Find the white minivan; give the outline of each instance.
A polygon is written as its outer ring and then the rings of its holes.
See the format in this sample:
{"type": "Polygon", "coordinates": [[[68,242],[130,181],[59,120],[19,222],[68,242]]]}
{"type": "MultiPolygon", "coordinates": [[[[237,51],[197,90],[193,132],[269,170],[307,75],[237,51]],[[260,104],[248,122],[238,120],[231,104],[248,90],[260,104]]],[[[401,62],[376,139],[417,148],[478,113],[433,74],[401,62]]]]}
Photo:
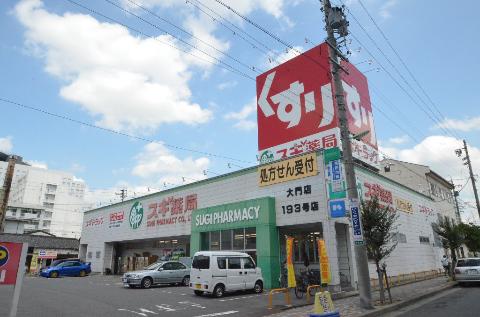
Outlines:
{"type": "Polygon", "coordinates": [[[196,295],[201,295],[204,293],[209,293],[216,297],[222,297],[225,292],[244,290],[253,290],[257,293],[262,293],[264,284],[260,268],[258,268],[252,258],[247,253],[219,251],[202,251],[195,253],[191,267],[190,278],[190,287],[196,295]]]}

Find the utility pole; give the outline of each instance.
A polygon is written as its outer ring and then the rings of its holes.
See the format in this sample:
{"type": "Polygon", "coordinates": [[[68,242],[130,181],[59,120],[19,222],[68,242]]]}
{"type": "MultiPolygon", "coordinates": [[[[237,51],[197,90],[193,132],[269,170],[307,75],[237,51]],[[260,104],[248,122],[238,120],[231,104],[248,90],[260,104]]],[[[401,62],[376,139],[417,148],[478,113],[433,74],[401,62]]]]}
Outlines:
{"type": "Polygon", "coordinates": [[[476,185],[476,183],[470,158],[469,156],[467,143],[464,139],[463,142],[463,147],[464,148],[455,150],[455,152],[459,158],[462,154],[462,150],[465,151],[465,157],[461,159],[465,161],[463,164],[468,166],[471,181],[476,202],[476,207],[480,218],[480,203],[476,185]]]}
{"type": "Polygon", "coordinates": [[[461,217],[459,208],[458,201],[457,197],[459,196],[459,192],[456,189],[452,177],[451,179],[451,183],[453,187],[453,193],[455,205],[456,214],[458,223],[461,223],[461,217]]]}
{"type": "Polygon", "coordinates": [[[120,193],[115,193],[115,195],[119,195],[121,198],[122,203],[127,196],[127,189],[122,189],[121,188],[120,193]]]}
{"type": "Polygon", "coordinates": [[[8,205],[8,201],[11,188],[12,181],[13,179],[14,170],[16,159],[12,156],[10,157],[9,157],[7,169],[3,186],[3,198],[1,202],[0,203],[0,232],[3,232],[4,228],[4,222],[8,205]]]}
{"type": "MultiPolygon", "coordinates": [[[[325,19],[327,35],[327,43],[329,47],[331,70],[334,86],[336,106],[338,113],[341,138],[342,145],[343,161],[345,168],[345,173],[347,189],[347,197],[358,206],[359,199],[356,184],[356,180],[350,139],[344,95],[340,71],[345,71],[338,62],[339,57],[344,58],[338,49],[337,42],[334,33],[334,27],[340,35],[348,35],[346,28],[349,25],[344,16],[341,8],[332,8],[329,0],[323,0],[323,10],[325,15],[325,19]],[[338,19],[340,12],[343,18],[338,19]],[[333,22],[337,22],[335,26],[333,22]]],[[[354,248],[358,280],[358,285],[360,301],[361,306],[368,309],[372,308],[372,301],[367,253],[365,245],[355,243],[354,248]]]]}

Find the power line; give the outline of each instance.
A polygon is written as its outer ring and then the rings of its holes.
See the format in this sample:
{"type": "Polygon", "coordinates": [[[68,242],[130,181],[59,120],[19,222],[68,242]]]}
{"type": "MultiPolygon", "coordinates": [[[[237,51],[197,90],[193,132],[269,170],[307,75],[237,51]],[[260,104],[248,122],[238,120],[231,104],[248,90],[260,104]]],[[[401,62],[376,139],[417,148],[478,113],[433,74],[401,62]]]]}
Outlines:
{"type": "MultiPolygon", "coordinates": [[[[238,70],[232,66],[226,63],[215,58],[219,62],[214,62],[203,58],[192,53],[186,50],[184,50],[168,42],[163,41],[156,37],[147,34],[126,24],[119,21],[97,11],[88,7],[78,3],[72,0],[65,0],[84,9],[94,14],[102,17],[110,21],[118,24],[145,37],[147,37],[170,47],[180,51],[193,57],[203,61],[217,66],[237,74],[246,78],[254,79],[253,77],[238,70]]],[[[207,53],[207,56],[214,58],[207,53]]]]}
{"type": "MultiPolygon", "coordinates": [[[[365,28],[347,6],[347,10],[349,14],[363,31],[378,50],[403,81],[410,89],[416,96],[424,106],[418,103],[412,96],[392,75],[378,60],[352,32],[349,32],[352,36],[369,54],[389,76],[409,97],[422,111],[448,135],[455,136],[449,130],[439,125],[442,121],[437,117],[437,115],[431,108],[423,99],[406,79],[381,48],[365,28]],[[428,114],[427,108],[430,112],[428,114]]],[[[343,0],[339,0],[342,2],[343,4],[343,0]]]]}
{"type": "Polygon", "coordinates": [[[249,161],[234,158],[222,155],[196,150],[191,149],[179,146],[156,141],[152,139],[131,134],[108,128],[106,128],[72,118],[67,116],[54,113],[38,108],[31,106],[26,105],[15,101],[0,97],[0,101],[26,109],[38,112],[47,115],[60,119],[76,123],[81,125],[111,133],[123,136],[130,138],[140,140],[149,143],[154,143],[178,150],[200,154],[221,159],[230,160],[238,162],[249,163],[254,163],[249,161]]]}
{"type": "MultiPolygon", "coordinates": [[[[410,76],[426,97],[429,100],[433,107],[435,109],[442,119],[445,119],[445,116],[443,115],[422,86],[418,81],[404,61],[403,59],[398,52],[393,46],[391,42],[383,31],[376,22],[361,0],[359,0],[360,5],[367,14],[372,22],[380,33],[391,49],[399,60],[410,76]]],[[[454,131],[458,138],[460,138],[460,136],[454,131]]]]}

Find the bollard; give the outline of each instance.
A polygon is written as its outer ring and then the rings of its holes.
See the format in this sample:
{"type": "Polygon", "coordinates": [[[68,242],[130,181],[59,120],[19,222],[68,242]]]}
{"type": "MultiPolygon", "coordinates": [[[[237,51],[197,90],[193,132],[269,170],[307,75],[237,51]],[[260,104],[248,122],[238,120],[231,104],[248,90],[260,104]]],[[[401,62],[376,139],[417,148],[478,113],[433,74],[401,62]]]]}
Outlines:
{"type": "Polygon", "coordinates": [[[307,291],[306,300],[308,304],[310,301],[310,290],[313,288],[320,288],[320,292],[321,290],[321,285],[310,285],[307,287],[307,291]]]}
{"type": "Polygon", "coordinates": [[[268,309],[272,309],[273,307],[273,302],[272,304],[273,298],[273,294],[284,293],[285,293],[285,300],[287,304],[287,306],[291,306],[291,304],[290,293],[289,288],[280,288],[276,289],[273,289],[269,291],[268,298],[269,303],[268,305],[268,309]]]}

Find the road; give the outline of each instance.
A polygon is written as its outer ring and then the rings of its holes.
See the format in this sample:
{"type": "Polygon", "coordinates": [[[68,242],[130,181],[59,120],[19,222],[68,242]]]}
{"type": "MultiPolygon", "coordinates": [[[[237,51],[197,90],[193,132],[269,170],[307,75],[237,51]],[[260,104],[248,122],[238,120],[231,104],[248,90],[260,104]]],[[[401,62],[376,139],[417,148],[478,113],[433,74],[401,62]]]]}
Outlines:
{"type": "Polygon", "coordinates": [[[449,317],[453,316],[460,317],[475,317],[480,316],[480,284],[463,287],[458,287],[448,290],[430,298],[421,301],[413,305],[401,309],[393,313],[385,315],[389,317],[412,317],[416,316],[429,317],[449,317]]]}
{"type": "MultiPolygon", "coordinates": [[[[77,277],[66,277],[55,279],[50,279],[38,277],[27,277],[24,281],[18,311],[18,317],[47,317],[66,316],[70,317],[103,316],[133,317],[138,316],[150,317],[161,316],[177,317],[244,316],[262,316],[278,312],[283,301],[281,296],[277,295],[274,304],[278,305],[272,310],[267,309],[268,298],[266,292],[260,295],[242,292],[228,295],[220,299],[213,298],[206,296],[195,296],[190,288],[179,286],[159,286],[148,289],[131,289],[123,287],[119,277],[109,276],[88,276],[83,278],[77,277]]],[[[0,290],[0,307],[9,307],[9,300],[13,292],[11,287],[3,286],[0,290]]],[[[1,308],[4,312],[8,310],[1,308]]]]}

